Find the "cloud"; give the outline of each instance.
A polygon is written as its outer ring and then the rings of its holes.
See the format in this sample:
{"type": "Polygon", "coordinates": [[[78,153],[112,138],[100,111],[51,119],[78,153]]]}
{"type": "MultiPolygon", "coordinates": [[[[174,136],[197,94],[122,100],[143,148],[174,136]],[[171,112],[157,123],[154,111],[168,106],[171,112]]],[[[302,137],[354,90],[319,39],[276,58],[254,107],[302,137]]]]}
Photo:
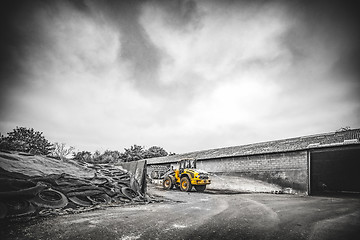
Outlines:
{"type": "Polygon", "coordinates": [[[278,38],[289,28],[289,24],[282,14],[278,14],[276,8],[267,8],[259,13],[253,9],[235,10],[223,9],[219,10],[216,6],[199,4],[196,9],[203,14],[201,20],[196,22],[202,27],[195,27],[184,31],[166,23],[168,15],[153,7],[144,7],[141,22],[153,42],[167,54],[168,60],[164,61],[160,69],[160,80],[164,86],[175,85],[179,82],[193,86],[189,91],[193,91],[196,97],[190,104],[188,111],[184,111],[190,129],[196,129],[198,122],[208,121],[206,127],[210,129],[218,125],[242,121],[246,121],[244,115],[254,115],[252,108],[265,106],[266,99],[276,95],[277,87],[272,78],[277,74],[288,67],[288,62],[291,56],[287,50],[282,48],[278,38]]]}
{"type": "Polygon", "coordinates": [[[79,150],[114,149],[120,150],[133,144],[149,146],[158,145],[172,152],[181,152],[235,145],[334,130],[344,125],[359,126],[360,113],[356,67],[358,54],[354,51],[356,35],[353,27],[343,13],[335,14],[335,19],[329,20],[335,8],[292,1],[199,1],[91,1],[63,1],[48,3],[36,0],[34,5],[11,5],[11,14],[4,16],[7,37],[1,39],[0,50],[6,57],[1,62],[1,76],[6,80],[1,83],[1,132],[8,132],[17,125],[31,127],[43,131],[50,140],[75,145],[79,150]],[[316,15],[319,10],[325,10],[323,18],[316,15]]]}

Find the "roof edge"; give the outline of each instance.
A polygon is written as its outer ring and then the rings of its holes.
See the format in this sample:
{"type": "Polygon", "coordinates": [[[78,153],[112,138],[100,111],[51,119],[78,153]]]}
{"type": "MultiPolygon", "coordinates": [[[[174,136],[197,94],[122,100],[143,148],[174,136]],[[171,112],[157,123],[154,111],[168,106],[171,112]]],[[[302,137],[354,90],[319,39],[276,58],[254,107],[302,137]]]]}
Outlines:
{"type": "Polygon", "coordinates": [[[334,147],[348,145],[355,145],[360,144],[360,128],[352,129],[318,134],[282,139],[276,140],[266,141],[243,145],[226,147],[209,149],[190,152],[168,156],[148,159],[149,163],[150,164],[175,162],[182,158],[194,157],[190,155],[195,155],[203,153],[204,157],[196,157],[197,159],[202,160],[214,159],[234,157],[244,156],[248,156],[266,154],[286,152],[302,151],[305,150],[323,148],[330,147],[334,147]],[[290,142],[299,143],[306,142],[306,140],[319,138],[340,136],[343,134],[351,133],[352,132],[358,137],[351,139],[347,139],[346,140],[344,136],[342,142],[333,142],[321,144],[320,142],[316,143],[310,143],[305,146],[301,146],[297,148],[289,149],[269,149],[269,151],[257,152],[236,152],[233,154],[228,154],[224,153],[217,156],[210,156],[212,151],[220,152],[225,150],[245,148],[253,146],[254,147],[258,146],[264,148],[264,145],[268,144],[285,144],[290,142]]]}

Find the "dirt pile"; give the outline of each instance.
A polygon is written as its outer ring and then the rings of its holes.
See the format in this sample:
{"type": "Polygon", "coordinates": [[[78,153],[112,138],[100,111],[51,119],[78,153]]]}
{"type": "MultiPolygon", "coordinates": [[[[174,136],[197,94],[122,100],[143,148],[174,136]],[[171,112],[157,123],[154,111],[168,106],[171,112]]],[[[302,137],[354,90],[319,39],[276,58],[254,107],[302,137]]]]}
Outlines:
{"type": "Polygon", "coordinates": [[[74,213],[101,207],[106,205],[111,206],[129,203],[146,203],[152,200],[146,193],[146,184],[145,180],[146,172],[146,162],[142,161],[126,165],[132,172],[127,170],[122,167],[109,164],[103,164],[99,165],[84,163],[80,163],[73,161],[64,161],[46,157],[14,152],[0,152],[0,219],[24,216],[37,216],[41,215],[74,213]]]}

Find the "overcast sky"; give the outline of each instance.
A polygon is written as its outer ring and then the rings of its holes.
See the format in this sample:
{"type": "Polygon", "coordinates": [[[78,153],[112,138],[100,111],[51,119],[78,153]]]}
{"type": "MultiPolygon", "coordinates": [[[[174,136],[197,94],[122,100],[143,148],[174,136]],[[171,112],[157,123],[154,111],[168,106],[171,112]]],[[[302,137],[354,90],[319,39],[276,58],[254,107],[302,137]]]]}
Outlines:
{"type": "Polygon", "coordinates": [[[63,142],[80,150],[122,150],[135,144],[147,147],[160,146],[169,152],[181,153],[334,131],[345,126],[360,128],[359,35],[357,9],[350,1],[341,1],[341,5],[331,1],[271,1],[257,0],[247,1],[213,0],[183,1],[179,0],[147,1],[136,0],[122,1],[38,1],[1,1],[0,64],[0,133],[5,134],[18,126],[30,127],[42,132],[50,142],[63,142]]]}

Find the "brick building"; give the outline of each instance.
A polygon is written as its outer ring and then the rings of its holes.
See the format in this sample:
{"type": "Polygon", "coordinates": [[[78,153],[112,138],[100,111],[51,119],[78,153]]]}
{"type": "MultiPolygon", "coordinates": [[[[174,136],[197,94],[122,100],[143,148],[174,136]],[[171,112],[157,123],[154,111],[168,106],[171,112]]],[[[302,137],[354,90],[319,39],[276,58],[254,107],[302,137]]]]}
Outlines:
{"type": "Polygon", "coordinates": [[[187,158],[195,158],[198,160],[197,167],[212,173],[225,175],[240,176],[254,179],[276,184],[285,188],[289,187],[300,192],[311,194],[317,194],[323,192],[349,192],[360,193],[360,129],[353,129],[334,132],[266,142],[257,143],[246,145],[214,149],[193,152],[157,158],[148,159],[148,171],[150,172],[154,169],[175,166],[180,159],[187,158]]]}

